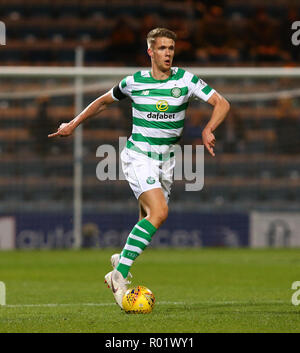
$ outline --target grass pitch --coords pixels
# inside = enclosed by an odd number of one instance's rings
[[[156,304],[152,313],[147,315],[129,315],[122,312],[114,302],[111,291],[105,287],[103,277],[111,269],[109,260],[115,249],[104,250],[56,251],[24,251],[0,252],[0,281],[5,281],[7,305],[0,307],[0,332],[35,332],[68,333],[72,332],[133,333],[255,332],[300,332],[300,306],[291,305],[291,297],[294,292],[291,288],[293,282],[300,279],[300,249],[201,249],[163,250],[147,249],[137,260],[132,269],[134,277],[132,284],[146,285],[155,293]]]

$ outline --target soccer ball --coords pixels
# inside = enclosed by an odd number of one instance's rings
[[[123,308],[126,313],[132,313],[136,314],[143,313],[141,314],[151,313],[155,302],[155,298],[151,290],[143,286],[138,286],[127,290],[123,297],[122,302]]]

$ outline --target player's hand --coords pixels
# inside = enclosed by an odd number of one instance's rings
[[[54,133],[48,135],[48,138],[50,138],[58,136],[64,137],[68,136],[72,134],[74,130],[73,124],[69,123],[62,123],[59,127],[57,131]]]
[[[204,129],[202,133],[202,139],[203,143],[207,149],[210,154],[214,157],[215,155],[214,151],[215,143],[215,137],[213,133],[208,129]]]

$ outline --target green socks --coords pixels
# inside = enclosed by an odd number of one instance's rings
[[[153,235],[154,235],[157,230],[148,220],[144,219],[139,221],[132,230],[127,239],[125,246],[122,251],[119,263],[116,268],[120,272],[124,278],[127,278],[130,268],[135,260],[149,244]]]

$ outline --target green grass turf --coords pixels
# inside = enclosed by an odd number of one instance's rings
[[[300,279],[300,249],[219,249],[171,249],[163,250],[147,249],[137,260],[132,269],[134,276],[133,284],[139,284],[147,286],[155,293],[157,303],[152,313],[147,315],[128,315],[121,311],[113,301],[112,292],[103,284],[103,277],[110,269],[109,257],[116,250],[46,251],[24,251],[0,252],[0,281],[5,282],[7,290],[7,305],[0,307],[0,332],[133,332],[169,333],[212,332],[300,332],[300,306],[291,305],[292,283]]]

